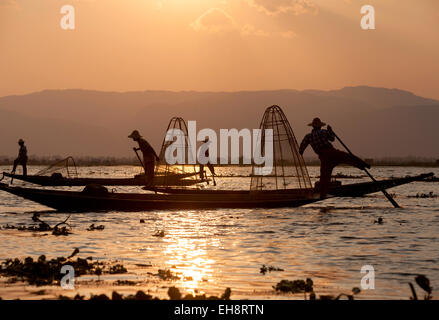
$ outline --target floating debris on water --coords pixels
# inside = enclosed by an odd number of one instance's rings
[[[87,227],[87,231],[103,230],[104,230],[105,226],[104,225],[100,225],[96,226],[93,224],[92,223],[89,227],[88,229]]]
[[[52,228],[49,224],[44,221],[40,219],[40,213],[34,213],[32,217],[32,221],[37,222],[39,225],[23,226],[15,226],[7,224],[1,228],[5,229],[15,229],[19,231],[30,231],[41,232],[52,231],[52,235],[59,236],[61,235],[66,236],[70,234],[72,228],[67,222],[70,217],[70,215],[63,221],[57,224]]]
[[[175,287],[170,287],[168,290],[168,295],[171,300],[230,300],[231,292],[231,288],[226,288],[224,292],[220,297],[216,296],[196,295],[188,294],[183,297],[179,289]],[[111,298],[104,294],[95,295],[91,294],[89,300],[167,300],[158,298],[139,290],[134,294],[130,294],[125,296],[115,291],[112,292]],[[78,294],[71,298],[67,296],[59,295],[58,298],[60,300],[85,300],[85,297]]]
[[[118,280],[114,282],[113,285],[124,286],[124,285],[127,286],[135,286],[137,283],[135,281],[127,280]]]
[[[415,277],[415,281],[418,285],[420,287],[426,292],[426,295],[424,296],[424,300],[430,300],[433,298],[431,294],[433,289],[430,284],[430,280],[424,275],[419,275]],[[418,300],[418,298],[414,287],[412,283],[409,283],[410,288],[412,293],[412,295],[409,300]]]
[[[274,286],[272,287],[277,291],[279,291],[285,293],[300,293],[313,292],[313,281],[309,278],[307,278],[306,281],[302,280],[292,280],[294,281],[286,280],[282,280]]]
[[[260,269],[260,273],[264,274],[264,276],[266,272],[280,271],[284,271],[284,269],[279,268],[272,266],[268,266],[268,267],[264,265],[262,265],[262,267]]]
[[[168,269],[159,269],[157,274],[155,275],[161,278],[163,280],[178,280],[181,278],[175,274],[174,274]]]
[[[373,222],[376,224],[383,224],[383,219],[384,218],[380,217],[378,219]]]
[[[165,235],[165,234],[164,230],[160,230],[156,231],[153,235],[155,237],[164,237]]]
[[[362,290],[357,287],[354,287],[351,294],[348,294],[342,293],[337,296],[329,295],[320,295],[319,300],[339,300],[344,297],[348,299],[349,300],[354,300],[354,296],[360,293],[361,291]],[[314,292],[313,291],[310,295],[310,300],[316,300],[316,296]]]
[[[170,298],[170,300],[230,300],[231,293],[231,289],[230,288],[226,288],[224,292],[220,297],[216,296],[206,296],[205,294],[201,295],[196,295],[188,294],[183,297],[179,289],[175,287],[170,287],[168,290],[168,295]]]
[[[434,192],[430,192],[428,193],[418,193],[414,196],[408,196],[411,198],[436,198],[439,196],[433,193]]]
[[[23,260],[17,258],[13,259],[8,259],[0,265],[0,274],[9,277],[13,277],[14,281],[21,280],[26,281],[30,284],[39,286],[44,285],[50,285],[60,281],[64,274],[61,273],[61,268],[65,265],[73,266],[76,276],[87,275],[99,275],[103,273],[115,274],[126,273],[127,269],[120,264],[112,265],[105,264],[102,262],[88,262],[88,259],[77,258],[76,260],[69,260],[80,251],[76,248],[68,258],[60,257],[49,260],[47,260],[45,255],[40,255],[36,261],[31,257],[28,257]]]

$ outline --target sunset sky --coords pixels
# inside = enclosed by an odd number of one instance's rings
[[[404,89],[426,97],[439,99],[439,0],[163,0],[0,0],[0,96],[26,93],[47,89],[79,88],[111,91],[166,90],[227,91],[273,89],[331,89],[355,85],[365,85]],[[365,31],[360,28],[361,7],[367,4],[374,5],[376,12],[376,30]],[[66,4],[73,5],[76,11],[76,30],[61,30],[61,7]]]

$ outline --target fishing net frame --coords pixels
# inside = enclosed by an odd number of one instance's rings
[[[188,128],[185,121],[182,117],[172,117],[167,127],[160,152],[158,162],[155,169],[155,177],[162,177],[163,181],[161,183],[163,187],[180,187],[180,188],[195,184],[202,181],[198,179],[199,172],[196,169],[196,164],[188,164],[189,154],[191,149],[190,146],[188,134]],[[165,158],[166,151],[169,146],[176,143],[175,141],[166,141],[166,136],[169,131],[174,129],[180,130],[184,134],[183,145],[177,145],[178,149],[183,149],[185,160],[183,164],[168,164]]]
[[[262,154],[265,154],[265,134],[267,129],[273,129],[273,168],[270,174],[264,175],[255,175],[256,169],[264,166],[253,164],[250,191],[281,190],[302,190],[307,193],[313,189],[306,165],[302,156],[299,152],[299,147],[290,123],[281,108],[277,105],[273,105],[265,110],[264,114],[260,123],[260,141]]]
[[[77,178],[78,176],[77,167],[74,159],[71,155],[66,158],[58,161],[50,165],[46,168],[37,172],[36,175],[40,175],[42,176],[51,174],[65,170],[66,174],[67,174],[67,178]],[[71,165],[68,164],[71,163]]]

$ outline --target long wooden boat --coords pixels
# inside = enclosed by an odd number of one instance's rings
[[[146,184],[145,175],[138,175],[132,178],[70,178],[59,175],[46,176],[42,175],[26,175],[26,176],[3,172],[3,176],[17,180],[25,181],[26,182],[43,186],[85,186],[91,184],[98,184],[108,186],[141,186]],[[190,186],[204,181],[197,179],[185,179],[198,174],[199,173],[182,173],[184,174],[179,174],[164,176],[154,176],[154,186],[171,185]]]
[[[356,183],[354,184],[341,185],[330,188],[329,194],[339,197],[361,197],[368,194],[379,192],[384,189],[388,189],[413,182],[418,181],[422,181],[430,177],[434,176],[434,173],[426,173],[415,176],[399,178],[395,178],[383,180],[381,180],[376,183],[371,181],[371,182]]]
[[[81,192],[69,191],[47,190],[9,186],[0,182],[0,190],[10,193],[61,211],[74,212],[107,211],[137,211],[173,209],[181,210],[186,209],[240,208],[263,208],[286,207],[297,207],[321,200],[313,189],[262,191],[246,191],[208,190],[196,192],[176,193],[115,193],[109,192],[104,188],[86,188]],[[354,194],[359,194],[360,190],[363,195],[376,192],[383,188],[388,188],[414,181],[419,181],[431,176],[431,173],[411,177],[386,180],[381,181],[379,186],[373,187],[368,183],[360,183],[345,185],[341,191],[343,195]]]
[[[378,181],[377,183],[373,182],[366,182],[343,185],[337,185],[330,187],[329,192],[328,192],[331,196],[340,197],[361,197],[368,194],[379,192],[383,189],[388,189],[416,181],[421,181],[434,176],[434,173],[428,173],[415,176],[382,180]],[[225,194],[238,193],[244,194],[249,192],[247,191],[237,191],[221,190],[184,188],[162,187],[153,186],[153,187],[144,189],[165,193],[174,194],[216,194],[221,193]],[[314,193],[318,193],[317,189]]]
[[[269,192],[265,191],[261,192],[249,192],[243,193],[239,192],[226,194],[221,193],[215,194],[162,194],[146,193],[142,194],[128,193],[113,193],[105,190],[107,189],[86,191],[87,187],[81,192],[69,191],[47,190],[10,186],[0,182],[0,189],[7,192],[58,210],[65,212],[115,211],[137,211],[156,210],[175,209],[179,210],[184,209],[242,208],[262,208],[285,207],[296,207],[311,203],[321,199],[313,196],[313,190],[290,190],[286,192]]]

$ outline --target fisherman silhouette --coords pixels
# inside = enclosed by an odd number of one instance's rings
[[[331,144],[335,139],[335,135],[332,130],[331,126],[328,125],[326,130],[321,128],[327,125],[318,118],[314,118],[312,122],[308,125],[313,127],[312,131],[303,138],[298,152],[302,155],[309,144],[310,144],[315,153],[318,155],[321,163],[320,170],[320,180],[319,184],[320,194],[321,199],[326,197],[329,189],[332,172],[335,167],[341,164],[348,164],[360,169],[370,168],[370,165],[359,158],[346,152],[335,149]]]
[[[216,186],[215,175],[215,170],[213,164],[212,165],[209,161],[206,165],[211,173],[213,180],[214,186]],[[199,166],[200,179],[202,180],[206,178],[207,180],[207,175],[205,171],[204,166],[205,165],[201,164]],[[206,149],[205,154],[205,155],[208,159],[209,155],[209,149]],[[206,144],[210,144],[209,140],[207,137],[203,142]]]
[[[132,148],[136,153],[139,149],[143,155],[143,164],[145,172],[147,179],[147,185],[149,186],[153,184],[154,174],[155,160],[160,160],[155,151],[152,147],[140,134],[138,130],[134,130],[127,138],[131,138],[139,144],[139,148]]]
[[[27,176],[27,160],[28,162],[27,149],[25,145],[24,146],[24,141],[23,139],[19,139],[18,143],[20,147],[18,157],[14,160],[12,172],[13,173],[15,174],[17,166],[20,165],[22,166],[23,170],[23,176]]]

